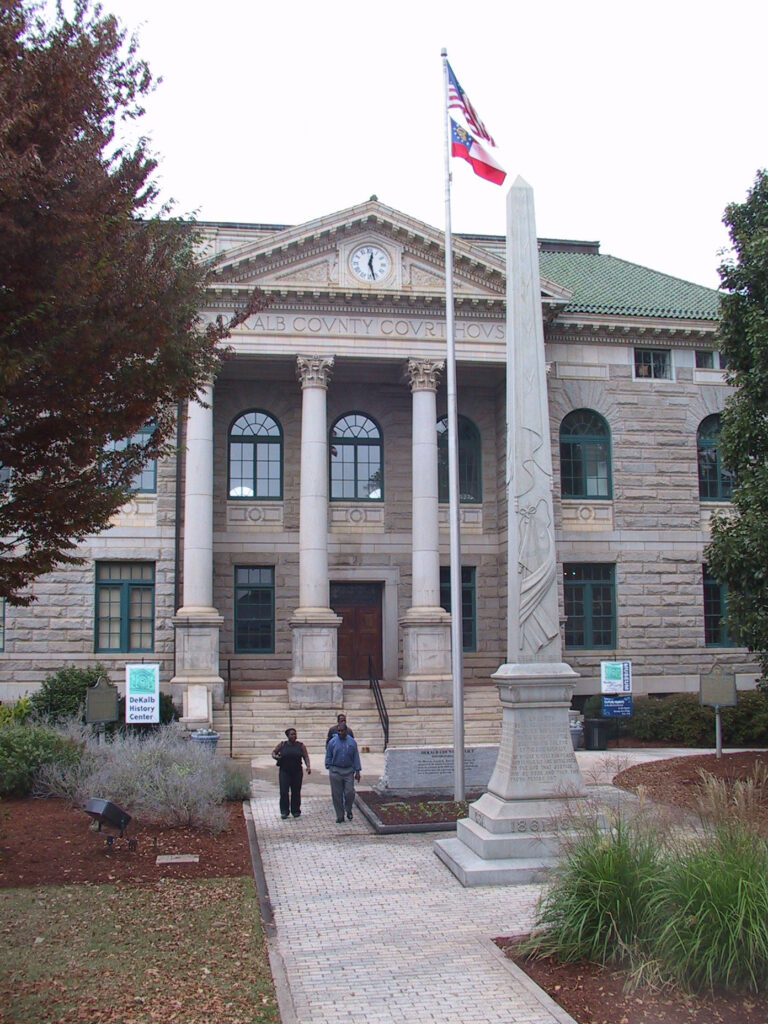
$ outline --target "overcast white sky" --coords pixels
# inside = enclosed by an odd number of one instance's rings
[[[375,193],[381,201],[440,228],[444,227],[443,117],[441,48],[445,46],[456,75],[495,138],[508,179],[502,188],[475,177],[467,163],[453,159],[453,231],[504,234],[506,188],[519,173],[534,188],[538,236],[600,240],[602,251],[707,285],[718,286],[718,253],[728,242],[721,218],[727,202],[742,201],[766,155],[766,50],[768,7],[764,0],[648,0],[644,4],[578,0],[353,0],[101,0],[140,40],[140,51],[163,81],[150,101],[144,127],[161,159],[162,194],[177,201],[177,211],[208,220],[295,224],[359,203]]]

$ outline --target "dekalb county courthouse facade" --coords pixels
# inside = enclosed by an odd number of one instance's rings
[[[208,408],[192,403],[180,424],[180,455],[145,469],[134,494],[107,530],[83,545],[84,564],[45,576],[34,585],[38,600],[30,608],[4,608],[0,638],[0,697],[16,697],[65,664],[105,663],[118,683],[128,662],[159,662],[161,683],[180,705],[189,684],[205,684],[220,705],[228,671],[235,691],[287,690],[292,707],[343,707],[345,685],[367,683],[370,668],[412,706],[451,702],[446,418],[444,233],[372,199],[366,203],[298,226],[204,224],[212,252],[220,259],[205,315],[225,315],[256,285],[269,296],[270,306],[233,333],[230,354],[207,396]],[[729,499],[731,480],[718,461],[718,419],[728,393],[716,346],[718,297],[715,291],[600,253],[598,243],[541,240],[539,246],[564,660],[580,674],[575,695],[598,694],[601,660],[631,660],[635,695],[698,690],[701,675],[723,667],[743,688],[754,685],[756,671],[746,651],[731,645],[721,621],[726,596],[703,564],[710,516]],[[454,242],[464,669],[464,687],[491,685],[491,676],[506,660],[505,239],[462,234]]]

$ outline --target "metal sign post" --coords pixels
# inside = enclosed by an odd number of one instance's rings
[[[736,706],[737,702],[737,694],[734,673],[725,671],[721,666],[714,666],[710,673],[700,674],[700,705],[714,707],[715,713],[715,723],[716,755],[719,760],[722,756],[722,742],[721,707]]]

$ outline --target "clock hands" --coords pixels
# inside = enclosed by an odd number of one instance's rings
[[[375,273],[373,263],[373,253],[369,253],[368,266],[371,276],[371,280],[375,280]]]

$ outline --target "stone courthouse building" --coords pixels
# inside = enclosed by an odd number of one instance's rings
[[[343,707],[346,687],[368,681],[370,668],[412,706],[450,702],[449,552],[446,424],[444,235],[441,231],[372,200],[298,226],[206,224],[211,253],[220,259],[205,315],[225,314],[256,285],[270,297],[269,307],[233,333],[230,353],[203,406],[192,404],[179,425],[179,456],[146,468],[131,499],[107,530],[81,547],[86,563],[39,579],[31,608],[5,608],[0,643],[0,695],[17,695],[63,664],[105,663],[120,681],[126,662],[158,662],[163,685],[180,701],[190,683],[205,684],[219,702],[228,676],[236,693],[273,689],[288,693],[292,707]],[[635,694],[698,691],[700,676],[721,665],[744,687],[754,685],[755,671],[746,651],[731,645],[721,620],[727,595],[707,573],[704,556],[711,514],[729,500],[731,481],[718,458],[718,418],[728,394],[716,345],[718,293],[600,252],[597,242],[540,240],[541,306],[545,337],[564,659],[580,674],[576,695],[598,693],[601,660],[632,660]],[[460,235],[454,241],[464,669],[465,687],[486,686],[506,657],[505,245],[502,237]]]

